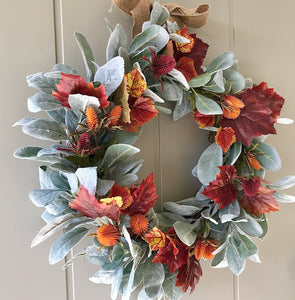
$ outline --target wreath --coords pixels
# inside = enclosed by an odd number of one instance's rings
[[[258,249],[252,238],[263,238],[267,232],[267,222],[266,213],[279,210],[278,202],[294,202],[294,197],[277,191],[295,185],[295,176],[288,176],[274,183],[264,180],[265,170],[276,171],[282,166],[279,156],[274,147],[264,142],[268,134],[276,134],[275,123],[293,123],[290,119],[278,118],[285,100],[264,82],[254,86],[250,78],[244,78],[237,70],[237,62],[232,52],[225,52],[214,59],[207,67],[202,65],[209,46],[194,34],[189,33],[185,24],[196,27],[203,26],[209,10],[209,5],[202,5],[194,11],[172,5],[162,6],[156,2],[152,5],[149,1],[113,1],[124,11],[134,16],[133,41],[128,46],[126,34],[120,25],[110,28],[111,32],[106,51],[107,63],[101,67],[96,64],[90,47],[85,37],[79,33],[74,34],[81,50],[87,73],[85,79],[70,67],[63,64],[56,64],[50,72],[33,74],[27,77],[28,85],[40,91],[28,100],[28,110],[33,113],[45,111],[50,119],[26,117],[15,124],[23,126],[23,132],[39,139],[55,141],[49,150],[38,147],[23,147],[15,151],[15,157],[47,163],[39,168],[40,188],[31,191],[29,197],[36,206],[45,208],[42,218],[46,223],[33,240],[32,246],[36,246],[57,232],[62,234],[52,245],[49,256],[49,263],[54,264],[62,260],[77,243],[84,239],[89,240],[89,246],[77,253],[66,263],[65,268],[84,256],[90,263],[99,265],[98,271],[89,279],[95,283],[112,284],[112,300],[122,293],[124,299],[129,299],[135,288],[139,293],[139,299],[153,299],[165,296],[172,300],[179,299],[186,290],[193,291],[202,274],[200,260],[212,260],[212,267],[229,267],[236,276],[243,271],[246,259],[259,262]],[[136,174],[142,164],[142,160],[134,156],[140,150],[132,145],[141,133],[143,125],[158,115],[159,111],[172,114],[174,120],[178,120],[192,111],[197,126],[208,131],[211,144],[202,154],[192,172],[202,185],[199,191],[189,199],[164,203],[164,211],[155,213],[153,209],[157,196],[153,173],[136,185],[138,178]],[[173,102],[169,109],[166,102]]]

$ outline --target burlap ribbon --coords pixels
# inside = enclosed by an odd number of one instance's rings
[[[205,24],[210,10],[210,4],[203,4],[197,7],[192,9],[188,9],[173,3],[168,4],[163,4],[169,10],[170,14],[170,21],[176,21],[179,27],[181,28],[185,25],[195,28],[199,28]],[[137,34],[141,32],[142,24],[150,19],[150,12],[152,8],[153,4],[148,0],[112,0],[114,5],[121,9],[123,11],[133,16],[133,22],[132,35],[133,37]]]

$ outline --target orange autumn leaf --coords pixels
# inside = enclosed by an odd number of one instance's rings
[[[113,197],[120,196],[122,199],[123,203],[121,207],[120,208],[121,212],[125,209],[131,205],[132,201],[132,197],[130,191],[127,187],[123,187],[119,185],[116,183],[115,182],[110,191],[109,197]]]
[[[240,109],[244,107],[245,106],[241,100],[235,97],[230,95],[227,95],[223,97],[223,103],[222,101],[223,106],[222,108],[224,117],[230,119],[236,119],[240,114]]]
[[[175,42],[176,48],[183,53],[187,53],[191,52],[192,49],[194,45],[194,40],[192,36],[191,37],[188,31],[186,26],[181,29],[182,30],[175,31],[175,33],[182,36],[186,38],[191,42],[187,43],[181,43]]]
[[[127,79],[127,91],[132,97],[136,98],[140,97],[145,90],[146,90],[147,86],[146,82],[137,68],[135,69],[126,75],[125,75]]]
[[[180,71],[185,77],[188,82],[192,79],[197,76],[197,73],[195,69],[194,62],[193,60],[187,57],[183,57],[177,62],[176,67],[176,69]]]
[[[200,260],[203,256],[205,251],[206,245],[206,241],[201,239],[198,239],[195,246],[195,256],[197,260]]]
[[[97,235],[96,233],[97,239],[101,245],[109,247],[114,246],[117,242],[119,238],[120,235],[118,230],[114,225],[108,224],[109,225],[104,225],[100,226],[97,230]]]
[[[133,233],[137,234],[135,235],[140,235],[144,233],[148,230],[149,225],[149,221],[148,220],[145,216],[141,214],[136,214],[138,215],[133,215],[130,219],[130,227]]]
[[[212,259],[214,255],[212,254],[218,247],[218,242],[215,241],[211,239],[197,239],[197,241],[195,245],[195,256],[197,260],[199,260],[203,257],[208,260]]]
[[[212,127],[214,125],[215,121],[214,116],[212,115],[207,115],[203,114],[198,111],[196,111],[193,116],[194,120],[196,121],[200,128]]]
[[[217,131],[217,133],[215,137],[216,144],[217,144],[222,147],[223,152],[227,152],[227,151],[232,144],[236,141],[236,138],[234,130],[230,127],[224,127],[226,128],[219,127]]]
[[[88,107],[86,110],[86,121],[88,128],[93,129],[91,130],[95,130],[98,126],[99,125],[97,115],[95,111],[92,107]]]
[[[144,235],[145,240],[147,241],[150,246],[151,250],[158,250],[164,247],[165,245],[165,235],[161,230],[156,227],[154,227],[154,228]]]
[[[213,258],[214,257],[213,252],[219,247],[219,243],[211,239],[208,239],[207,241],[207,245],[204,252],[203,256],[204,258],[209,260]]]

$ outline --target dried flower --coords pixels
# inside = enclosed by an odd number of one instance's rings
[[[118,230],[114,225],[108,224],[109,225],[104,225],[100,226],[97,230],[97,239],[101,245],[109,247],[114,246],[118,241],[120,235]]]

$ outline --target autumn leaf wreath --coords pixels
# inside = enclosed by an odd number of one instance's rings
[[[46,223],[33,240],[32,246],[39,244],[57,232],[62,233],[50,249],[49,262],[54,264],[62,260],[76,244],[84,238],[90,245],[78,252],[66,263],[65,268],[84,256],[88,262],[99,265],[98,271],[89,279],[96,283],[112,284],[112,300],[122,293],[124,299],[129,299],[133,291],[137,290],[139,299],[160,299],[163,295],[172,300],[178,299],[188,290],[193,291],[202,274],[201,259],[212,260],[212,267],[229,267],[236,276],[244,270],[246,258],[259,262],[258,249],[252,238],[263,238],[267,232],[267,220],[265,214],[279,210],[278,202],[294,202],[294,197],[277,191],[295,185],[295,176],[288,176],[277,182],[272,183],[264,179],[265,170],[277,171],[282,164],[275,149],[264,141],[267,135],[276,134],[275,123],[292,123],[293,121],[279,116],[285,100],[264,82],[254,85],[251,79],[243,77],[237,70],[237,62],[232,52],[221,53],[206,68],[203,63],[208,47],[196,34],[190,34],[179,15],[175,17],[174,8],[163,6],[155,2],[152,6],[149,2],[148,18],[139,18],[134,7],[130,9],[138,26],[138,18],[142,22],[130,45],[123,29],[119,24],[112,28],[106,51],[107,63],[101,67],[96,64],[88,42],[81,33],[74,34],[82,53],[87,73],[86,79],[81,76],[72,68],[63,64],[56,64],[50,72],[28,75],[28,85],[37,89],[38,93],[28,99],[28,110],[34,113],[45,111],[49,118],[26,117],[15,124],[23,126],[23,132],[37,138],[55,142],[48,150],[38,147],[22,147],[15,152],[15,157],[39,161],[46,164],[39,167],[40,187],[31,191],[29,197],[36,206],[45,208],[42,218]],[[158,198],[153,173],[136,185],[138,178],[136,174],[143,162],[135,155],[140,150],[132,145],[140,135],[143,125],[158,116],[158,112],[171,113],[175,121],[192,112],[193,117],[199,127],[208,131],[212,143],[202,154],[192,172],[201,184],[200,190],[190,198],[175,202],[165,202],[163,212],[154,212],[153,207]],[[206,18],[209,8],[207,4],[207,10],[200,11],[198,18]],[[119,8],[124,1],[114,1]]]

